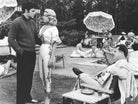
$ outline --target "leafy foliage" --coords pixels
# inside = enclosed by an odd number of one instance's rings
[[[138,1],[136,0],[85,0],[87,2],[84,2],[84,0],[29,0],[31,1],[33,1],[37,3],[42,11],[42,15],[45,8],[50,8],[54,10],[56,12],[57,16],[58,24],[57,26],[60,32],[60,36],[63,37],[65,37],[64,43],[71,45],[71,44],[75,45],[78,40],[80,39],[81,35],[80,31],[88,31],[88,30],[83,23],[83,20],[86,15],[90,12],[97,11],[102,11],[110,14],[113,16],[115,23],[115,27],[112,32],[114,34],[118,34],[121,32],[119,31],[125,30],[125,32],[127,32],[131,29],[134,29],[135,33],[138,33],[138,25],[136,21],[138,16]],[[0,33],[3,29],[4,30],[4,34],[7,35],[7,30],[8,32],[10,21],[9,23],[5,23],[0,25]],[[28,1],[28,0],[17,0],[19,5],[20,5],[24,2]],[[42,24],[39,23],[39,19],[40,20],[37,16],[37,24],[39,28],[40,28]],[[76,36],[80,38],[76,39]],[[67,39],[67,37],[70,38],[72,39]],[[75,38],[73,37],[71,36],[75,36]],[[69,42],[65,42],[66,40]],[[2,36],[1,33],[0,36]]]
[[[82,39],[84,35],[84,31],[80,31],[73,29],[71,30],[64,30],[60,32],[60,36],[62,40],[63,43],[70,46],[76,46],[77,44],[78,43],[79,43],[81,39]]]

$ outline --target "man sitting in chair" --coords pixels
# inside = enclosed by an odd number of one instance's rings
[[[126,95],[125,95],[126,93],[125,92],[126,90],[122,83],[128,84],[126,83],[130,73],[130,68],[127,61],[128,50],[126,46],[122,44],[119,45],[117,45],[115,49],[114,49],[112,53],[113,55],[114,64],[113,64],[109,66],[97,75],[94,77],[93,77],[88,74],[84,73],[78,69],[77,68],[73,68],[73,72],[77,75],[78,75],[81,80],[85,83],[94,87],[97,88],[107,88],[107,86],[105,87],[105,81],[107,84],[107,80],[109,76],[117,76],[120,81],[119,83],[120,85],[119,87],[122,99],[121,102],[121,104],[124,104],[125,102]],[[134,96],[132,97],[136,97],[137,93],[137,89],[134,90],[136,91]],[[122,84],[122,87],[120,87],[121,85]],[[129,96],[128,94],[127,98]],[[108,87],[109,89],[109,86]]]

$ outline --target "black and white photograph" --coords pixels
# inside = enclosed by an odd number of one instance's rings
[[[0,104],[138,104],[138,0],[0,0]]]

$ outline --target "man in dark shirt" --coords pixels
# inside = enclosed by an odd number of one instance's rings
[[[11,25],[10,30],[8,34],[8,41],[9,43],[16,52],[17,56],[17,91],[16,104],[24,104],[29,102],[30,103],[36,103],[39,101],[32,99],[30,92],[31,92],[33,74],[35,65],[36,58],[35,47],[35,38],[37,34],[37,29],[34,21],[33,20],[34,17],[37,12],[39,12],[38,8],[36,4],[32,2],[24,2],[22,6],[23,15],[15,19]]]

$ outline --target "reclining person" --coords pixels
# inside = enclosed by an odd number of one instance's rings
[[[127,84],[127,80],[131,72],[129,68],[127,60],[128,50],[126,46],[122,44],[118,45],[117,45],[113,52],[112,52],[114,56],[113,57],[113,61],[114,59],[115,63],[109,66],[100,73],[100,75],[98,74],[97,76],[93,77],[85,73],[84,73],[78,69],[77,68],[73,68],[73,72],[80,77],[80,78],[83,82],[88,84],[92,86],[95,86],[97,88],[105,88],[105,84],[104,81],[106,81],[104,78],[107,74],[107,73],[111,75],[112,76],[116,76],[118,77],[118,81],[121,81],[119,82],[120,86],[119,84],[119,88],[121,95],[121,104],[124,104],[125,102],[125,100],[126,96],[128,97],[131,95],[126,95],[125,95],[127,90],[126,86],[123,86],[123,85],[127,85],[129,82]],[[137,94],[137,89],[135,89],[135,93],[133,97],[135,98]],[[103,77],[103,80],[100,79],[102,79]],[[120,85],[122,84],[122,86]],[[109,86],[108,87],[109,89]]]
[[[92,55],[92,50],[91,49],[87,49],[87,50],[82,47],[83,41],[85,40],[82,39],[76,46],[76,50],[74,50],[70,56],[71,57],[78,57],[85,58],[93,56]]]
[[[11,68],[16,68],[16,66],[13,62],[13,60],[9,60],[4,64],[0,64],[0,76],[5,75],[8,73],[10,68],[13,67]]]

